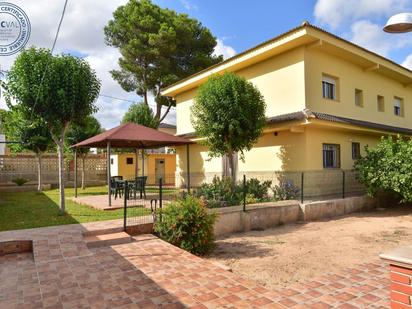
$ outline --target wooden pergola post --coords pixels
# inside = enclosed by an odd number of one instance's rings
[[[142,149],[142,176],[144,176],[144,149]]]
[[[111,152],[111,148],[110,141],[108,141],[107,144],[107,175],[108,193],[108,201],[110,207],[111,205],[111,157],[110,159]]]
[[[74,152],[74,190],[75,198],[77,198],[77,147],[75,147]],[[84,167],[83,168],[84,170]]]

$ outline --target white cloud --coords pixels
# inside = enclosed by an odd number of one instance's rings
[[[371,22],[367,20],[361,20],[352,24],[351,29],[351,41],[354,43],[366,48],[379,54],[383,56],[388,56],[391,51],[400,48],[412,43],[400,36],[396,36],[386,33],[382,31],[381,25],[376,24]]]
[[[403,62],[402,61],[402,66],[403,66],[409,69],[410,70],[412,70],[412,54],[410,54],[410,56],[409,54]]]
[[[192,1],[188,0],[179,0],[181,4],[182,4],[184,8],[188,10],[192,10],[197,11],[198,9],[197,5],[195,5]]]
[[[410,4],[409,0],[318,0],[315,6],[314,15],[319,23],[330,26],[332,29],[336,29],[340,25],[345,22],[350,23],[356,20],[370,16],[380,17],[384,16],[386,17],[403,10]]]
[[[226,59],[236,55],[236,52],[231,46],[227,45],[224,44],[224,40],[222,39],[217,39],[217,45],[215,46],[214,53],[216,55],[223,55],[223,58]]]

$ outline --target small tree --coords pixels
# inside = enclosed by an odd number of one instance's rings
[[[404,202],[412,202],[412,140],[398,136],[395,140],[391,136],[382,138],[375,148],[365,147],[366,155],[355,162],[355,168],[359,173],[359,180],[367,187],[369,195],[374,195],[379,191],[384,191],[394,193],[400,196]]]
[[[67,134],[66,142],[68,147],[69,147],[89,138],[101,133],[102,129],[100,123],[95,117],[91,116],[87,116],[84,120],[79,123],[72,123],[68,129]],[[86,157],[90,150],[89,148],[78,148],[77,152],[80,156],[82,162],[81,177],[81,188],[85,190],[85,161]]]
[[[59,161],[60,212],[65,213],[64,180],[64,154],[65,134],[71,122],[80,122],[87,116],[97,111],[94,103],[98,96],[100,88],[100,82],[93,71],[85,60],[69,55],[53,56],[49,50],[43,49],[30,48],[20,53],[9,72],[6,93],[6,98],[9,103],[14,99],[31,120],[35,116],[41,118],[47,126],[54,142],[57,146]]]
[[[24,113],[15,107],[8,111],[1,111],[0,116],[0,121],[2,124],[3,130],[7,138],[12,141],[17,142],[9,145],[10,150],[15,153],[19,153],[25,151],[29,151],[34,153],[37,159],[38,191],[42,191],[42,157],[43,153],[50,149],[53,143],[49,130],[45,123],[40,119],[27,119]]]
[[[209,148],[208,153],[209,157],[218,157],[227,155],[229,163],[229,173],[234,184],[235,178],[235,174],[233,154],[236,152],[240,152],[240,159],[244,161],[244,151],[250,150],[262,133],[265,125],[265,103],[263,98],[259,91],[254,85],[243,78],[231,73],[226,73],[220,76],[216,75],[209,78],[198,90],[192,110],[191,120],[198,136],[204,138],[203,143]]]
[[[159,121],[155,118],[152,109],[147,105],[143,103],[135,103],[130,106],[128,110],[125,114],[122,120],[122,123],[132,122],[141,125],[152,128],[157,129],[159,125]]]

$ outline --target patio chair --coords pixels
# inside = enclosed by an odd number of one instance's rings
[[[136,177],[135,180],[133,188],[134,193],[134,197],[136,200],[136,192],[139,191],[140,197],[141,200],[142,198],[142,194],[146,200],[146,193],[145,188],[148,176],[141,176],[137,177]]]
[[[116,199],[118,195],[119,195],[120,198],[124,192],[124,184],[119,182],[119,180],[123,180],[123,177],[121,176],[112,176],[110,180],[110,194],[115,196],[113,197]]]

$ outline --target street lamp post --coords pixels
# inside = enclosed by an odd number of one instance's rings
[[[394,15],[389,18],[384,28],[382,29],[386,32],[391,33],[403,33],[412,31],[412,13],[401,13]]]

